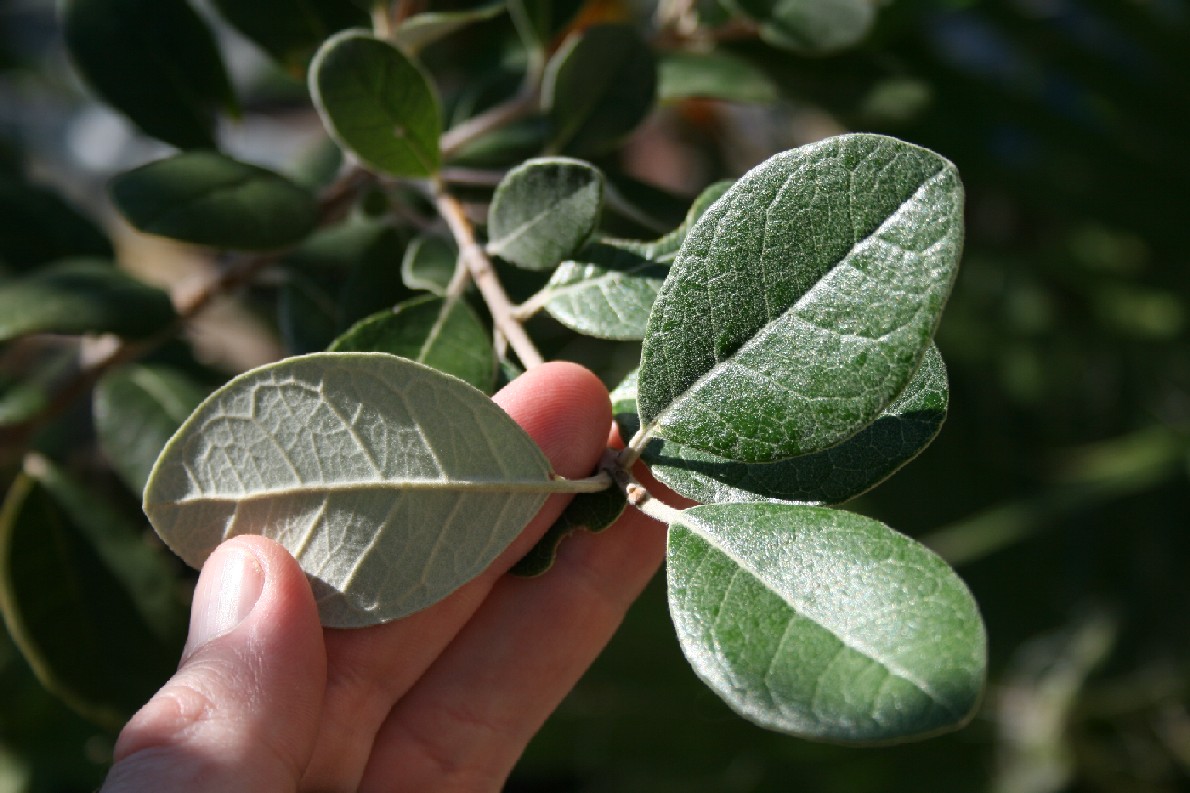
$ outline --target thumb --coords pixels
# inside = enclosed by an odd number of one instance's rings
[[[178,672],[126,725],[115,746],[115,763],[102,790],[106,793],[159,790],[181,793],[216,790],[271,791],[295,790],[312,752],[326,679],[325,650],[316,608],[308,583],[296,562],[281,546],[265,538],[242,536],[225,542],[206,560],[196,587],[187,642]]]

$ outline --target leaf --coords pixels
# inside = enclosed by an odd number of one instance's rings
[[[748,103],[772,103],[780,97],[779,89],[766,73],[751,63],[736,56],[721,52],[671,51],[661,56],[658,66],[658,97],[663,103],[692,98],[703,98]]]
[[[701,503],[718,503],[775,500],[836,505],[862,494],[888,478],[916,456],[935,438],[945,418],[949,398],[945,366],[935,347],[931,346],[920,368],[902,394],[870,425],[840,444],[823,451],[766,464],[743,464],[656,438],[647,444],[642,455],[656,478],[680,494]]]
[[[721,180],[710,185],[701,192],[692,203],[682,223],[671,232],[651,242],[633,242],[626,244],[629,248],[636,251],[646,258],[659,262],[670,263],[676,256],[686,236],[695,223],[715,201],[723,195],[734,183],[730,180]]]
[[[843,742],[879,743],[918,737],[958,727],[972,715],[981,694],[986,666],[986,637],[976,603],[962,582],[942,560],[919,544],[866,517],[820,507],[767,504],[734,504],[695,507],[680,513],[682,522],[671,525],[667,563],[670,610],[682,648],[698,676],[742,716],[764,727],[809,738]]]
[[[303,75],[309,61],[320,44],[333,33],[349,28],[368,25],[370,20],[367,13],[349,0],[213,0],[213,4],[224,19],[292,72]]]
[[[727,6],[759,23],[761,38],[773,46],[805,54],[825,54],[852,46],[864,38],[873,25],[877,4],[869,0],[785,0],[777,4],[770,0],[721,0]]]
[[[488,221],[488,252],[526,269],[548,270],[579,249],[597,227],[602,206],[604,185],[602,174],[587,162],[565,158],[540,158],[530,160],[510,171],[497,187],[490,207]]]
[[[578,154],[594,154],[608,150],[634,129],[651,111],[656,98],[657,68],[654,57],[648,45],[634,27],[620,24],[604,24],[591,27],[569,39],[549,61],[542,86],[543,102],[553,126],[551,149]]]
[[[64,0],[63,21],[66,44],[76,66],[92,89],[107,103],[130,119],[145,133],[180,148],[215,148],[216,109],[222,107],[234,110],[235,101],[227,72],[210,29],[185,0]]]
[[[449,284],[454,275],[458,259],[458,250],[452,241],[442,236],[431,234],[422,234],[415,238],[406,249],[402,261],[402,278],[406,286],[415,290],[425,290],[438,295],[444,295]]]
[[[565,539],[576,531],[585,529],[593,533],[599,533],[613,525],[623,513],[627,505],[624,495],[615,487],[610,487],[602,492],[577,494],[559,517],[527,554],[509,570],[512,574],[524,577],[535,577],[546,573],[555,563],[558,548]]]
[[[154,469],[145,496],[145,513],[169,546],[196,569],[222,540],[243,533],[265,534],[280,542],[295,556],[311,580],[324,625],[336,627],[362,626],[399,618],[438,601],[486,568],[537,512],[548,493],[561,489],[542,453],[526,433],[482,393],[448,375],[393,355],[370,353],[324,353],[283,360],[237,377],[206,400],[170,441]]]
[[[78,256],[91,256],[111,259],[114,254],[110,243],[102,231],[90,220],[52,191],[16,179],[0,177],[0,216],[5,220],[0,226],[0,270],[7,270],[11,273],[24,272],[57,259]]]
[[[529,45],[546,46],[577,14],[586,0],[508,0],[507,4],[509,13],[520,35]]]
[[[744,176],[700,218],[685,240],[651,314],[643,345],[639,392],[640,414],[647,433],[742,462],[768,462],[829,449],[874,421],[910,381],[928,347],[957,270],[962,240],[962,188],[953,165],[934,153],[891,138],[864,134],[841,136],[775,156]]]
[[[648,316],[668,269],[624,248],[606,242],[596,242],[585,247],[576,260],[564,262],[554,273],[541,295],[548,313],[564,325],[580,333],[606,339],[623,340],[637,340],[643,338]]]
[[[412,53],[453,33],[467,26],[496,17],[505,11],[505,3],[501,0],[473,8],[457,11],[424,12],[412,15],[402,22],[393,33],[393,42],[406,52]]]
[[[10,633],[43,684],[79,712],[108,729],[117,729],[173,673],[184,636],[185,614],[168,561],[143,541],[143,537],[110,509],[39,457],[14,481],[0,510],[0,607]]]
[[[325,285],[318,280],[293,271],[286,277],[278,293],[277,312],[278,323],[285,350],[292,354],[302,354],[322,351],[333,342],[341,328],[338,303]]]
[[[310,67],[310,90],[324,125],[340,145],[369,167],[394,176],[423,177],[436,174],[440,163],[439,142],[442,126],[438,97],[431,83],[420,67],[395,47],[362,31],[351,30],[340,33],[327,40],[318,51]]]
[[[333,342],[328,349],[333,352],[384,352],[413,360],[454,376],[489,394],[493,389],[496,370],[496,360],[484,325],[467,303],[457,298],[425,295],[405,302],[390,310],[383,311],[362,320]]]
[[[133,226],[142,231],[200,245],[245,250],[272,250],[299,242],[314,229],[318,216],[317,202],[312,193],[278,174],[257,166],[239,162],[214,152],[196,150],[153,162],[115,177],[110,188],[117,207]]]
[[[23,277],[0,283],[0,342],[30,333],[60,333],[65,334],[110,333],[130,337],[148,336],[165,328],[176,316],[168,296],[162,291],[134,279],[106,262],[85,259],[56,262]]]
[[[164,366],[132,364],[109,372],[97,382],[93,398],[93,411],[96,433],[101,449],[111,461],[116,472],[135,495],[143,493],[151,468],[168,440],[206,395],[207,391],[181,372]]]

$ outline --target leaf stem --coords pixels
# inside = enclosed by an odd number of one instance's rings
[[[460,250],[460,256],[488,306],[495,326],[506,339],[525,368],[530,369],[543,364],[545,360],[514,315],[514,307],[498,278],[492,265],[482,247],[476,240],[472,226],[457,198],[445,190],[441,180],[436,180],[433,185],[433,200],[441,216],[445,219]]]
[[[649,517],[666,524],[682,523],[682,511],[671,506],[652,495],[632,474],[630,468],[621,463],[622,454],[610,450],[602,469],[610,474],[615,483],[624,494],[627,502]]]

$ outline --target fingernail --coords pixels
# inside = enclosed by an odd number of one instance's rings
[[[208,559],[204,565],[195,589],[191,612],[190,630],[183,659],[207,643],[233,630],[252,610],[262,593],[264,582],[263,570],[255,555],[248,549],[234,543],[219,547]]]

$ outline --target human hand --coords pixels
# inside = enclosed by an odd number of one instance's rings
[[[567,496],[552,496],[520,536],[488,570],[434,606],[396,622],[353,630],[322,629],[305,575],[284,548],[262,537],[242,536],[226,541],[205,563],[196,589],[188,640],[178,672],[123,729],[103,792],[284,791],[455,791],[459,793],[499,790],[528,742],[602,648],[664,557],[665,528],[634,509],[599,537],[580,533],[561,545],[556,566],[546,576],[524,580],[505,573],[537,540],[565,507]],[[590,475],[606,446],[611,417],[606,389],[590,372],[570,363],[550,363],[533,369],[493,397],[536,441],[559,474],[571,478]]]

